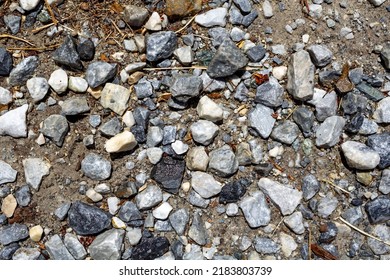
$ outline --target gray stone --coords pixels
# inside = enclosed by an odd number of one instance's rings
[[[149,127],[147,135],[147,146],[149,147],[153,147],[157,146],[162,142],[163,138],[163,133],[162,129],[157,126],[152,126],[154,127]]]
[[[149,160],[152,164],[156,164],[160,161],[163,154],[163,150],[159,148],[155,147],[151,147],[153,148],[148,148],[146,151]]]
[[[69,131],[69,125],[66,118],[64,116],[60,115],[51,115],[43,121],[43,123],[41,131],[44,136],[50,139],[53,143],[59,147],[61,147],[63,144],[65,137]]]
[[[248,115],[249,127],[253,128],[261,137],[265,139],[268,138],[271,133],[273,128],[276,121],[272,116],[274,112],[272,109],[260,104],[257,104],[256,107],[251,110]]]
[[[364,118],[361,126],[358,133],[362,135],[369,135],[376,134],[378,131],[379,126],[373,121],[367,118]]]
[[[111,174],[112,167],[110,161],[109,161],[105,159],[101,156],[94,153],[90,153],[82,160],[81,164],[81,168],[83,172],[85,175],[93,180],[105,180],[109,178]]]
[[[169,221],[171,225],[174,229],[178,235],[183,235],[186,227],[189,221],[189,214],[187,209],[182,208],[172,212],[169,216]]]
[[[390,192],[390,169],[385,169],[387,170],[383,170],[381,180],[379,186],[379,191],[383,193],[384,194],[389,194]]]
[[[348,92],[347,94],[343,96],[341,105],[345,114],[354,114],[365,109],[367,105],[367,98],[359,94],[357,94],[353,92]]]
[[[362,211],[360,207],[353,207],[346,209],[341,215],[342,217],[350,223],[354,225],[356,225],[363,221],[363,215]]]
[[[255,164],[260,164],[263,158],[263,152],[262,145],[258,139],[252,139],[249,141],[250,149],[251,147],[252,159],[252,163]]]
[[[386,97],[385,96],[382,92],[375,88],[371,86],[367,83],[366,82],[362,82],[355,87],[361,92],[368,98],[376,102],[381,100]]]
[[[332,61],[333,53],[324,45],[317,45],[317,44],[311,46],[307,49],[315,66],[319,67],[323,67],[327,65]]]
[[[91,88],[95,88],[101,85],[114,78],[116,74],[117,70],[117,65],[101,61],[97,61],[90,64],[87,69],[85,78]]]
[[[390,123],[390,97],[389,97],[382,99],[377,105],[377,107],[373,115],[373,117],[377,123]]]
[[[123,18],[130,26],[137,27],[141,27],[145,22],[149,15],[149,13],[147,9],[143,7],[139,7],[136,5],[126,5],[124,9]]]
[[[304,200],[307,201],[314,197],[318,192],[320,189],[320,184],[319,182],[314,175],[309,174],[303,178],[302,184],[302,188],[303,196]]]
[[[13,86],[24,85],[24,84],[28,79],[32,77],[32,76],[39,64],[39,60],[37,56],[29,56],[21,61],[16,67],[11,70],[9,77],[9,82],[11,86]]]
[[[101,119],[100,115],[90,115],[89,118],[89,123],[92,127],[96,128],[97,127],[101,124]]]
[[[287,120],[282,123],[273,129],[271,136],[271,138],[282,143],[289,145],[291,145],[295,140],[298,136],[299,132],[299,130],[298,126],[294,123],[290,121]]]
[[[73,97],[67,99],[60,105],[62,109],[61,113],[67,116],[72,116],[81,114],[89,112],[90,110],[87,100],[85,97]]]
[[[71,206],[71,204],[70,202],[67,202],[63,203],[56,209],[54,213],[57,218],[61,221],[63,221],[67,216],[69,210]]]
[[[21,18],[22,17],[11,14],[7,15],[6,14],[3,18],[5,24],[8,28],[9,29],[11,34],[15,34],[19,32],[21,23]]]
[[[165,145],[170,144],[174,142],[175,142],[176,138],[176,133],[177,131],[176,126],[164,126],[163,133],[163,139],[162,144]]]
[[[246,54],[251,62],[259,62],[265,57],[266,53],[266,49],[261,45],[257,45],[253,47],[246,51]]]
[[[236,149],[236,159],[238,162],[239,166],[242,166],[251,165],[253,160],[252,155],[251,149],[249,144],[244,142],[243,142],[239,144],[238,145]]]
[[[245,32],[239,28],[237,27],[233,27],[230,33],[230,35],[231,39],[235,42],[239,42],[244,39],[245,35]]]
[[[53,52],[52,57],[55,63],[61,66],[64,66],[69,69],[75,71],[79,71],[83,70],[83,66],[81,62],[80,57],[77,51],[75,42],[73,41],[72,37],[68,35],[65,39],[64,43],[55,51]]]
[[[51,166],[48,162],[39,158],[28,158],[24,160],[23,159],[23,163],[25,176],[26,183],[28,184],[36,190],[38,190],[44,176],[49,175],[49,171]]]
[[[358,67],[360,68],[355,68],[350,70],[348,76],[349,80],[355,85],[359,84],[362,80],[363,74],[363,68]]]
[[[316,132],[316,146],[320,147],[321,148],[329,148],[337,144],[341,135],[346,122],[345,119],[339,116],[332,116],[325,119],[325,120],[318,128]]]
[[[389,198],[385,196],[379,196],[379,197],[372,201],[367,202],[365,206],[365,210],[369,219],[370,223],[375,224],[386,222],[390,219],[390,198]]]
[[[332,196],[328,196],[321,198],[317,206],[318,215],[323,218],[326,218],[330,216],[337,207],[338,203],[338,201],[335,197],[331,195]]]
[[[245,102],[248,100],[248,95],[249,91],[248,89],[242,81],[236,88],[235,95],[234,93],[234,98],[238,100],[238,101]]]
[[[128,107],[127,103],[129,99],[130,95],[130,91],[126,88],[122,86],[110,83],[107,83],[104,87],[101,94],[101,101],[100,99],[101,104],[104,108],[108,108],[110,109],[119,115],[123,115],[126,110]]]
[[[4,114],[0,116],[0,135],[8,135],[14,138],[27,137],[27,130],[26,117],[28,108],[28,104],[26,104],[11,110]]]
[[[25,185],[16,190],[15,195],[15,197],[19,206],[26,207],[30,203],[31,199],[31,193],[29,188],[28,185]]]
[[[1,47],[0,48],[0,76],[8,76],[10,73],[13,67],[13,59],[11,53],[8,52],[5,48]]]
[[[215,180],[213,176],[209,174],[203,172],[197,171],[191,173],[191,185],[194,190],[202,197],[207,199],[208,198],[218,195],[221,191],[222,187],[222,184]]]
[[[290,94],[296,99],[301,101],[305,101],[311,99],[314,93],[314,72],[315,68],[310,59],[309,53],[303,50],[294,53],[291,58],[289,63],[287,75],[288,77],[287,89]]]
[[[136,199],[135,197],[137,206],[140,211],[145,210],[151,209],[153,207],[159,204],[163,199],[163,195],[161,190],[158,186],[154,185],[151,185],[141,192],[137,194]]]
[[[328,93],[315,104],[316,110],[316,116],[317,120],[322,122],[323,121],[328,117],[336,115],[338,105],[337,102],[337,97],[336,92],[332,91],[331,93]]]
[[[0,161],[0,185],[3,184],[13,182],[16,180],[17,175],[17,171],[12,168],[9,164],[1,160]]]
[[[51,258],[51,259],[58,260],[74,260],[73,256],[70,253],[65,246],[59,235],[55,235],[50,238],[50,240],[45,243],[45,246]]]
[[[229,11],[229,20],[232,25],[238,25],[242,24],[244,18],[239,9],[234,5],[232,5]]]
[[[311,136],[312,132],[312,128],[314,123],[314,115],[312,111],[305,107],[298,107],[293,113],[293,119],[299,127],[301,130],[304,136],[307,137]]]
[[[12,102],[13,98],[12,99],[12,95],[10,91],[2,87],[0,87],[0,105],[6,105]]]
[[[290,230],[291,229],[294,233],[298,234],[302,234],[305,232],[305,228],[303,224],[303,216],[301,212],[297,211],[290,215],[285,217],[284,222]]]
[[[66,233],[64,237],[64,245],[65,245],[67,249],[76,260],[81,260],[86,258],[87,254],[87,253],[83,245],[81,244],[76,235],[68,233]]]
[[[188,74],[183,74],[179,75],[174,75],[172,81],[170,88],[173,100],[182,104],[186,107],[188,102],[192,99],[198,96],[203,87],[202,81],[200,77]]]
[[[123,129],[122,124],[118,118],[116,117],[114,117],[107,122],[102,125],[99,129],[99,130],[102,134],[103,135],[108,137],[112,137],[120,133],[122,130]]]
[[[199,213],[200,212],[196,212],[193,217],[191,225],[188,232],[188,236],[195,242],[199,245],[202,246],[206,245],[208,237],[203,220]]]
[[[97,236],[96,238],[89,247],[89,252],[92,259],[97,260],[119,260],[122,254],[121,250],[125,233],[125,231],[121,229],[111,229]]]
[[[390,44],[386,44],[383,48],[381,52],[381,58],[386,69],[389,70],[390,70]]]
[[[259,188],[267,195],[280,211],[284,215],[288,215],[292,214],[301,201],[302,197],[302,192],[299,191],[288,186],[282,185],[275,181],[273,181],[267,178],[261,178],[258,183]]]
[[[220,26],[224,27],[226,24],[227,9],[225,8],[215,8],[204,13],[200,14],[195,17],[195,22],[200,25],[204,27],[207,27]]]
[[[200,77],[202,79],[203,85],[203,91],[209,93],[222,90],[225,89],[226,85],[227,84],[223,81],[210,78],[210,77],[205,70]]]
[[[27,81],[26,85],[31,97],[32,97],[35,102],[42,101],[40,100],[44,99],[49,89],[49,85],[46,79],[41,77],[35,77],[28,80]]]
[[[367,243],[371,250],[377,255],[381,255],[388,254],[390,251],[390,246],[385,244],[384,243],[379,241],[372,238],[368,238]],[[373,230],[371,234],[377,237],[381,240],[388,243],[390,242],[390,229],[388,226],[384,225],[376,225]]]
[[[154,225],[154,230],[157,232],[170,232],[174,230],[169,222],[170,221],[164,220],[157,220]]]
[[[36,260],[41,259],[41,253],[39,249],[37,248],[20,248],[16,250],[12,257],[12,260]]]
[[[174,55],[175,57],[182,65],[186,66],[191,65],[194,60],[194,52],[193,52],[191,47],[189,46],[185,46],[180,48],[179,48],[174,51]]]
[[[152,85],[150,82],[143,78],[135,85],[134,84],[134,89],[138,99],[142,99],[153,96],[154,92]]]
[[[223,177],[227,177],[232,175],[237,172],[238,168],[238,162],[236,158],[234,153],[229,145],[225,145],[220,148],[213,150],[209,155],[209,161],[208,170],[218,176]]]
[[[256,103],[260,103],[266,106],[274,108],[274,107],[278,107],[282,105],[283,99],[282,100],[284,89],[274,77],[270,77],[268,82],[266,82],[257,87],[256,93],[255,100]]]
[[[131,226],[142,226],[144,222],[141,214],[137,207],[134,203],[130,201],[126,201],[121,207],[119,211],[118,216],[120,219],[126,223]]]
[[[263,13],[265,18],[270,18],[274,15],[273,13],[273,9],[271,4],[270,1],[266,0],[263,3],[262,7],[263,9]]]
[[[191,191],[188,196],[188,202],[193,205],[197,207],[203,208],[207,208],[208,204],[209,206],[210,201],[209,199],[205,199],[200,196],[197,192],[193,191]]]
[[[371,170],[375,168],[379,164],[380,160],[379,153],[362,143],[354,141],[348,141],[341,144],[341,149],[348,163],[349,167],[354,168],[361,170]]]
[[[383,4],[386,0],[369,0],[371,4],[372,4],[376,7],[377,7]]]
[[[214,139],[217,135],[219,131],[219,130],[218,126],[213,123],[213,122],[205,120],[199,120],[191,125],[190,128],[194,141],[201,144],[206,146],[212,143]]]
[[[0,244],[4,245],[4,246],[14,242],[17,242],[25,239],[29,237],[29,232],[27,226],[21,224],[15,223],[13,224],[12,224],[0,227]]]
[[[168,58],[172,55],[177,46],[177,36],[174,32],[170,31],[159,31],[161,32],[153,33],[146,37],[146,56],[148,61],[154,62]]]
[[[253,241],[253,244],[255,248],[256,251],[261,254],[275,254],[279,252],[280,251],[280,247],[276,242],[269,238],[265,237],[257,237],[257,235]]]
[[[380,162],[378,166],[381,169],[385,168],[390,166],[390,133],[386,132],[382,133],[373,135],[368,137],[367,141],[367,145],[373,149],[379,154],[380,158]]]
[[[228,32],[225,28],[221,27],[216,27],[209,29],[208,34],[210,37],[213,46],[217,48],[218,46],[222,44],[222,43],[229,35],[228,36]]]
[[[126,236],[130,244],[133,246],[138,244],[142,237],[142,232],[141,228],[132,228],[128,227],[126,230]]]
[[[268,225],[271,219],[271,211],[268,206],[265,197],[263,193],[259,191],[257,191],[243,198],[239,204],[239,208],[240,207],[248,224],[252,228],[257,228],[261,226],[265,226]]]
[[[250,0],[233,0],[234,4],[244,13],[248,13],[251,12],[252,8],[252,5]]]
[[[80,42],[77,46],[77,51],[81,60],[86,61],[92,61],[95,55],[95,46],[94,42],[90,39],[84,39],[84,40]]]
[[[203,96],[199,101],[196,109],[199,116],[199,118],[208,120],[213,122],[217,122],[222,120],[223,118],[223,110],[213,101],[208,97],[207,96]]]
[[[293,237],[281,231],[279,235],[280,244],[281,246],[281,250],[285,257],[287,258],[291,255],[293,251],[297,249],[298,245],[295,241]]]

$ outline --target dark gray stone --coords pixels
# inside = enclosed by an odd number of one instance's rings
[[[234,98],[238,100],[239,101],[243,102],[247,101],[248,97],[249,90],[248,89],[242,81],[237,87],[234,96]]]
[[[145,132],[145,130],[142,126],[138,125],[131,127],[131,132],[132,132],[137,142],[143,144],[141,143],[145,143],[147,140],[147,136]]]
[[[360,113],[356,113],[347,124],[345,127],[345,129],[347,132],[354,133],[354,134],[358,133],[363,124],[364,120],[364,115]]]
[[[249,49],[246,53],[246,54],[251,62],[259,62],[264,58],[266,53],[266,49],[262,46],[260,45],[258,45],[254,47]]]
[[[387,70],[390,70],[390,44],[386,44],[383,48],[380,55],[384,66]],[[390,8],[390,6],[386,8],[389,10]]]
[[[293,120],[294,120],[301,130],[304,136],[307,137],[311,136],[312,132],[312,128],[314,123],[314,115],[312,111],[305,107],[299,107],[294,111],[293,116]]]
[[[15,192],[15,197],[17,201],[18,205],[23,207],[28,206],[31,200],[31,193],[28,185],[25,185],[21,187]]]
[[[184,74],[180,75],[174,75],[170,89],[172,96],[172,100],[177,103],[182,104],[186,107],[190,101],[199,95],[203,87],[203,83],[200,77],[188,74]]]
[[[111,223],[111,215],[97,207],[86,204],[80,201],[75,201],[72,205],[68,213],[68,222],[70,227],[79,235],[93,235],[97,234],[110,227]]]
[[[305,201],[307,201],[314,197],[318,192],[320,189],[320,184],[318,180],[317,180],[315,176],[310,174],[304,177],[302,183],[302,187],[303,197]]]
[[[320,233],[319,242],[324,243],[331,243],[336,237],[338,233],[338,229],[334,222],[328,222],[324,225],[326,225],[326,230]]]
[[[179,236],[184,234],[185,229],[189,221],[189,215],[188,210],[187,210],[183,208],[175,211],[169,215],[169,221],[171,225]]]
[[[81,60],[84,61],[92,61],[95,55],[95,46],[92,40],[88,39],[86,40],[77,45],[77,51]]]
[[[144,221],[142,216],[136,205],[132,202],[130,201],[126,201],[121,207],[119,211],[118,216],[119,218],[130,226],[134,226],[138,227],[143,225]]]
[[[260,103],[264,105],[272,108],[281,106],[283,101],[282,96],[283,98],[284,89],[274,77],[270,77],[269,81],[264,83],[257,87],[256,93],[255,100],[256,103]]]
[[[66,118],[64,116],[60,115],[51,115],[43,121],[43,125],[41,131],[44,136],[50,139],[53,143],[59,147],[62,147],[65,137],[69,131],[69,125]]]
[[[343,97],[341,105],[345,114],[354,114],[357,112],[364,111],[367,105],[367,98],[359,94],[353,92],[349,92]]]
[[[359,84],[362,80],[363,74],[363,68],[354,68],[349,71],[349,75],[348,76],[351,82],[355,85]]]
[[[242,24],[243,18],[243,16],[238,8],[234,5],[232,5],[229,11],[229,20],[232,25],[238,25]]]
[[[14,254],[20,247],[21,246],[17,243],[12,243],[7,246],[4,246],[0,251],[0,260],[11,260]]]
[[[83,66],[80,59],[79,55],[76,49],[76,45],[71,36],[67,36],[64,42],[57,50],[53,52],[52,57],[55,63],[59,65],[74,71],[79,71],[83,70]]]
[[[228,32],[225,28],[221,27],[217,27],[209,29],[208,34],[210,36],[211,40],[213,46],[216,47],[220,46],[224,40],[228,37],[229,37],[229,33]]]
[[[112,137],[116,135],[122,131],[123,127],[122,128],[122,124],[120,121],[117,117],[115,117],[110,120],[102,125],[99,129],[99,130],[102,134],[103,135],[108,137]]]
[[[252,5],[250,0],[233,0],[234,4],[244,13],[248,13],[251,12],[252,8]]]
[[[355,87],[361,92],[368,98],[376,102],[386,97],[382,92],[377,89],[374,88],[365,82],[362,82]]]
[[[354,225],[356,225],[362,222],[363,220],[363,214],[361,208],[362,207],[353,207],[349,208],[342,213],[341,216],[350,223]]]
[[[244,16],[242,20],[242,22],[241,24],[246,27],[249,27],[258,16],[258,11],[255,9],[253,9],[249,14]]]
[[[153,237],[149,238],[143,238],[139,244],[135,246],[132,252],[131,259],[136,260],[152,260],[161,256],[165,254],[169,249],[170,244],[168,239],[165,237]]]
[[[247,179],[241,179],[234,181],[230,182],[223,186],[219,196],[219,203],[223,203],[223,204],[236,202],[245,194],[246,190],[249,186],[252,183]]]
[[[287,120],[285,121],[274,128],[271,134],[271,138],[282,143],[289,145],[291,145],[295,140],[298,136],[299,132],[299,129],[297,125],[293,122]]]
[[[101,85],[114,78],[116,74],[117,70],[117,65],[101,61],[97,61],[90,64],[87,69],[85,78],[91,88],[95,88]]]
[[[0,76],[8,76],[10,73],[13,67],[13,59],[11,53],[10,53],[4,48],[0,47]]]
[[[386,132],[385,133],[377,134],[369,136],[367,140],[367,145],[379,153],[380,158],[380,162],[378,166],[381,170],[390,166],[390,133]]]
[[[390,198],[389,198],[385,196],[379,196],[379,197],[372,201],[368,202],[365,206],[365,210],[368,216],[370,223],[375,224],[382,223],[387,221],[390,220]]]
[[[175,142],[176,138],[176,134],[177,130],[175,126],[165,126],[163,130],[163,140],[162,144],[165,145],[170,144],[174,142]]]
[[[199,213],[200,212],[196,212],[193,217],[191,225],[188,232],[188,236],[196,243],[201,246],[202,246],[206,245],[208,237],[204,223],[203,219],[202,218]]]
[[[111,165],[110,161],[109,161],[105,159],[101,156],[94,153],[90,153],[82,160],[81,164],[81,168],[84,174],[88,177],[94,180],[104,180],[108,179],[111,175],[112,168]]]
[[[185,169],[185,163],[183,160],[179,160],[169,157],[163,157],[160,162],[156,164],[153,168],[151,172],[151,178],[158,182],[165,191],[172,193],[177,193],[181,185]]]
[[[60,105],[62,109],[62,114],[68,116],[72,116],[89,112],[90,110],[87,100],[85,97],[74,97],[66,99],[61,105]]]
[[[153,96],[154,93],[153,88],[151,83],[145,79],[141,79],[135,86],[134,84],[134,89],[138,99],[142,99]]]
[[[147,129],[148,127],[148,126],[150,115],[151,114],[149,110],[143,107],[141,107],[139,106],[135,108],[133,112],[133,116],[137,125],[141,126],[143,129]]]
[[[33,74],[35,70],[38,66],[39,65],[39,61],[38,56],[31,56],[24,59],[15,67],[14,67],[10,73],[9,78],[9,82],[11,86],[15,86],[24,85],[27,80],[32,77]]]
[[[177,46],[177,36],[174,32],[170,31],[159,31],[161,32],[154,33],[146,37],[146,55],[148,61],[154,62],[168,58],[172,55]]]
[[[1,227],[0,228],[0,244],[5,245],[7,245],[11,243],[20,241],[25,239],[29,237],[29,231],[26,225],[15,223],[14,224],[8,225]]]
[[[11,34],[15,34],[19,32],[21,24],[21,18],[22,17],[18,16],[12,14],[8,14],[10,15],[5,15],[3,19],[5,24],[8,28],[10,30]]]

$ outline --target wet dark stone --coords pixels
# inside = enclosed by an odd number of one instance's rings
[[[324,243],[329,243],[333,241],[336,237],[338,233],[338,229],[336,225],[332,222],[328,222],[327,224],[326,222],[326,231],[320,233],[319,242]]]
[[[97,234],[110,227],[111,223],[111,215],[97,207],[86,204],[80,201],[75,201],[72,205],[68,213],[68,222],[70,227],[79,235],[93,235]]]
[[[76,45],[72,37],[71,36],[67,36],[64,42],[57,50],[53,52],[52,57],[56,64],[63,66],[68,69],[75,71],[79,71],[83,70],[83,66],[81,62],[79,54],[78,54],[76,49]]]
[[[372,135],[368,137],[367,141],[367,145],[379,153],[380,157],[380,162],[378,166],[378,168],[382,169],[386,168],[390,166],[390,133],[386,132],[385,133]]]
[[[0,250],[0,260],[11,260],[13,255],[20,247],[18,243],[12,243],[7,246],[6,246]]]
[[[134,248],[132,252],[131,259],[136,260],[152,260],[161,256],[165,254],[169,249],[170,244],[167,238],[165,237],[153,237],[151,238],[143,238],[140,243],[136,246]]]
[[[81,60],[84,61],[92,61],[95,55],[95,46],[91,39],[89,39],[84,41],[77,46],[77,51]]]
[[[151,174],[151,178],[160,184],[161,184],[163,189],[168,192],[173,193],[177,193],[181,185],[185,168],[185,163],[183,160],[179,160],[169,157],[163,157],[161,161],[152,168]]]
[[[239,180],[227,183],[221,190],[221,192],[219,198],[219,203],[224,203],[222,204],[238,202],[237,201],[245,194],[247,187],[252,183],[247,179],[241,179]]]
[[[381,223],[390,220],[390,198],[389,198],[385,196],[380,196],[374,200],[369,202],[365,205],[365,209],[369,219],[370,223],[375,224]]]

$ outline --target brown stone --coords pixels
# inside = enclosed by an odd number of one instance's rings
[[[202,0],[166,0],[166,6],[165,13],[168,17],[173,18],[181,18],[190,15],[194,14],[200,11],[202,7]]]

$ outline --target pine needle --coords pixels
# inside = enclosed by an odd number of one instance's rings
[[[175,32],[176,34],[181,32],[182,31],[189,25],[190,25],[197,15],[196,15],[192,17],[183,27],[176,31]]]
[[[332,182],[324,179],[321,180],[321,181],[326,183],[332,186],[337,189],[338,189],[343,192],[349,195],[350,195],[352,194],[348,191],[338,186]]]
[[[4,34],[0,34],[0,39],[4,38],[8,38],[21,41],[26,43],[32,46],[34,46],[34,44],[26,40],[12,35]]]

